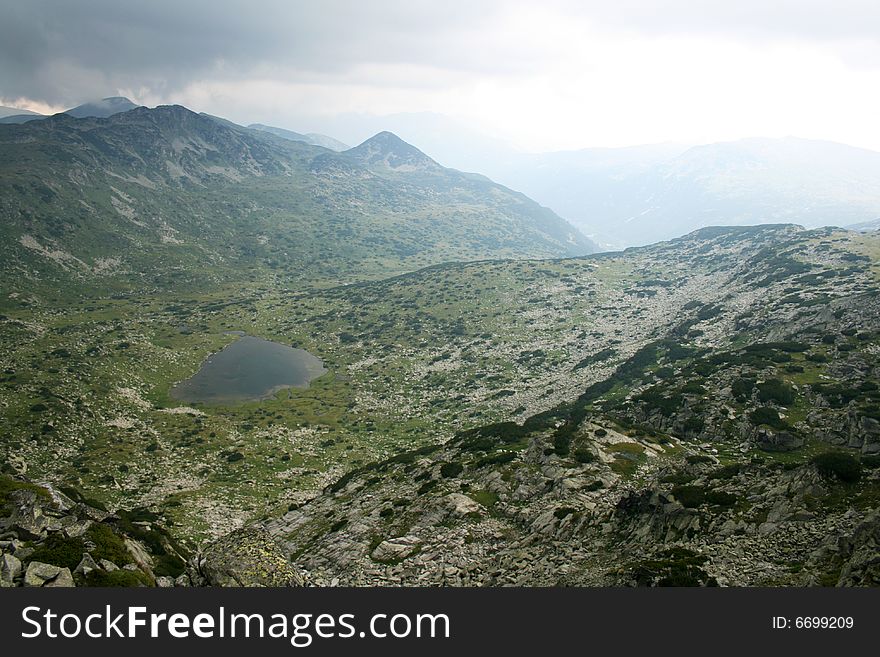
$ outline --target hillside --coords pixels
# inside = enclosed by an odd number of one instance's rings
[[[337,152],[348,150],[349,146],[329,136],[315,133],[304,134],[281,128],[260,124],[249,124],[248,128],[270,133],[280,137],[294,141],[300,141],[314,145],[323,147]]]
[[[2,460],[8,470],[74,486],[111,508],[150,508],[185,546],[255,523],[311,582],[467,584],[646,583],[638,568],[686,569],[694,582],[762,583],[837,582],[862,547],[844,555],[816,552],[840,536],[860,546],[878,500],[876,360],[878,333],[877,236],[839,231],[809,231],[793,226],[703,230],[678,240],[619,253],[549,261],[499,261],[440,265],[389,279],[327,289],[187,296],[171,302],[166,295],[92,300],[75,310],[18,308],[0,321],[5,367],[0,393],[7,436]],[[321,359],[328,372],[303,390],[281,392],[268,399],[235,404],[184,405],[168,396],[174,383],[191,375],[208,356],[236,339],[237,330],[306,349]]]
[[[73,286],[78,289],[182,289],[235,282],[283,281],[288,284],[342,281],[408,270],[442,261],[511,256],[532,257],[560,256],[591,252],[592,244],[551,212],[505,187],[437,166],[428,174],[397,169],[390,176],[357,159],[358,148],[339,156],[325,149],[232,126],[174,105],[155,109],[139,108],[102,119],[74,119],[64,114],[20,125],[0,126],[0,214],[2,218],[2,276],[18,294]],[[338,157],[345,167],[329,166],[327,158]]]
[[[579,383],[579,395],[536,414],[520,406],[519,422],[500,421],[460,431],[450,441],[396,454],[348,473],[311,501],[259,525],[274,535],[293,563],[318,582],[348,585],[878,585],[880,578],[875,559],[880,521],[880,431],[877,384],[878,304],[876,242],[844,233],[772,228],[703,231],[668,244],[616,256],[560,263],[556,279],[561,289],[585,288],[599,292],[596,309],[628,326],[622,312],[661,320],[639,340],[608,340],[591,333],[593,353],[578,361],[573,353],[550,369]],[[613,288],[639,308],[611,302],[600,273],[607,266],[623,277]],[[541,351],[523,351],[517,361],[528,371]],[[507,383],[515,401],[531,375]],[[657,279],[631,277],[636,267],[663,272]],[[464,361],[455,361],[451,370],[463,375]],[[537,386],[558,390],[550,377]],[[551,316],[546,300],[537,306]]]

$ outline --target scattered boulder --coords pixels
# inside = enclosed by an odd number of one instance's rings
[[[11,587],[16,586],[15,580],[19,577],[22,571],[22,564],[20,560],[11,554],[3,554],[0,558],[0,588]]]
[[[197,561],[197,570],[207,585],[231,587],[280,587],[303,586],[303,579],[293,568],[272,537],[264,530],[252,527],[246,527],[232,532],[208,545],[202,552]]]
[[[766,451],[775,452],[785,452],[797,450],[804,445],[804,438],[787,431],[780,431],[776,432],[762,427],[756,430],[755,437],[756,442],[759,448]]]
[[[88,573],[99,568],[99,567],[90,554],[85,553],[82,559],[74,571],[75,574],[88,575]]]
[[[375,561],[385,562],[400,561],[409,557],[416,553],[422,545],[422,541],[418,537],[409,535],[388,539],[383,541],[372,551],[371,556]]]
[[[475,513],[479,514],[481,510],[481,506],[471,498],[461,493],[450,493],[445,498],[447,504],[452,514],[456,516],[463,517]]]
[[[36,561],[32,561],[28,566],[24,578],[24,587],[73,587],[75,586],[72,574],[69,568],[64,568]]]
[[[12,508],[12,512],[5,524],[17,534],[20,539],[35,540],[45,537],[45,533],[50,521],[43,512],[44,499],[39,496],[35,491],[27,489],[20,489],[12,492],[9,496],[9,502]]]

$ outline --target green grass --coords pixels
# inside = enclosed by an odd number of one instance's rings
[[[485,490],[470,491],[468,495],[476,502],[490,510],[498,501],[498,494]]]

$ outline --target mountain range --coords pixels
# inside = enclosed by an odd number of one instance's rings
[[[590,253],[596,247],[563,219],[522,195],[485,178],[448,169],[390,133],[382,133],[342,153],[246,128],[175,105],[151,109],[140,107],[101,118],[76,118],[68,112],[18,125],[0,126],[0,214],[3,218],[3,276],[9,280],[53,285],[64,281],[88,286],[198,284],[203,275],[220,280],[255,279],[268,275],[290,281],[343,280],[410,270],[444,261],[506,257],[554,257]]]
[[[789,137],[781,139],[757,138],[700,145],[669,143],[619,148],[601,148],[529,154],[516,151],[500,140],[494,140],[440,114],[397,114],[379,119],[350,115],[326,126],[350,135],[370,128],[382,133],[386,124],[434,156],[436,161],[463,171],[477,171],[538,201],[574,225],[604,249],[615,249],[670,239],[702,227],[713,225],[746,225],[793,221],[809,227],[858,225],[860,230],[869,229],[880,216],[880,153],[830,142]],[[338,139],[315,132],[303,133],[253,122],[248,129],[342,153],[350,147]],[[77,118],[106,117],[138,107],[126,98],[112,97],[80,105],[64,112]],[[0,109],[0,123],[24,123],[45,117],[13,108]],[[245,127],[213,116],[235,131]]]
[[[299,141],[322,147],[336,151],[341,151],[348,150],[350,147],[346,144],[331,137],[315,133],[302,134],[289,130],[255,123],[248,125],[248,128],[268,132],[277,136],[294,141]]]
[[[437,113],[404,113],[378,117],[351,114],[314,123],[323,131],[345,138],[367,131],[386,128],[433,155],[442,164],[462,170],[477,171],[530,196],[580,228],[607,250],[675,238],[697,228],[712,225],[742,225],[791,221],[812,227],[827,225],[847,226],[880,218],[880,194],[878,188],[880,153],[833,142],[794,138],[755,138],[704,144],[668,143],[536,153],[521,152],[502,140],[491,138],[464,122]]]
[[[880,218],[880,153],[830,142],[792,138],[776,139],[749,139],[690,147],[668,144],[620,149],[590,149],[582,151],[554,153],[503,160],[507,169],[489,168],[486,173],[525,192],[560,213],[598,241],[614,247],[646,244],[679,236],[704,226],[794,222],[810,227],[830,225],[844,226]]]

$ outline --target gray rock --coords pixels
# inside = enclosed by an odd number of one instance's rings
[[[220,538],[207,546],[198,559],[198,569],[208,584],[216,586],[272,587],[303,586],[302,577],[295,571],[272,537],[264,530],[251,527],[245,527]]]
[[[116,564],[106,559],[100,559],[98,563],[104,570],[108,572],[112,572],[119,569]]]
[[[148,572],[152,572],[153,560],[151,556],[149,555],[140,542],[125,537],[124,541],[125,545],[138,567],[143,570]]]
[[[444,499],[452,514],[461,517],[465,516],[472,513],[480,513],[482,508],[479,504],[469,497],[460,493],[450,493]]]
[[[86,575],[90,572],[99,568],[98,564],[94,560],[90,554],[85,553],[79,564],[77,566],[74,571],[75,574],[79,574]]]
[[[75,586],[72,575],[69,568],[63,568],[49,564],[34,561],[29,564],[24,577],[24,587],[71,587]]]
[[[20,539],[35,540],[44,537],[46,528],[49,524],[49,519],[43,514],[43,507],[45,500],[34,491],[25,489],[12,491],[9,497],[13,510],[7,522],[7,526],[15,531]]]
[[[397,561],[405,559],[413,555],[422,546],[422,541],[416,536],[409,535],[388,539],[383,541],[372,551],[371,556],[375,561],[386,562]]]
[[[766,451],[777,452],[784,452],[796,450],[804,445],[804,439],[789,432],[785,431],[776,432],[763,428],[759,428],[756,432],[756,440],[758,447]]]
[[[778,527],[776,523],[770,522],[762,522],[758,527],[758,535],[765,535],[773,533],[777,531]]]
[[[0,587],[11,587],[16,586],[15,579],[19,577],[22,571],[22,564],[20,560],[11,554],[3,554],[0,558]]]
[[[171,588],[175,586],[175,581],[173,577],[167,576],[159,576],[155,579],[157,587],[162,588]]]
[[[77,520],[64,526],[62,530],[66,537],[71,538],[77,538],[83,536],[93,523],[89,520],[85,519],[83,520]]]

